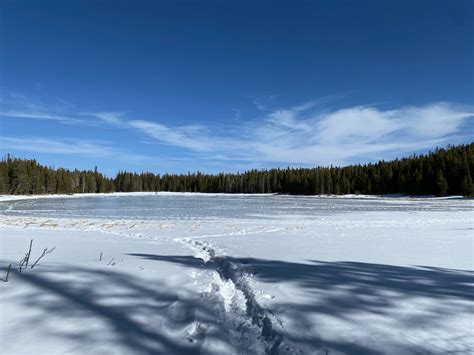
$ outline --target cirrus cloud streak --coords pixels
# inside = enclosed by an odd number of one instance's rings
[[[256,168],[290,165],[294,166],[339,165],[393,158],[402,155],[443,145],[469,141],[473,140],[472,130],[462,128],[471,127],[474,108],[447,102],[437,102],[420,106],[412,106],[387,109],[363,105],[330,110],[324,109],[315,100],[294,107],[270,110],[266,106],[257,117],[247,120],[240,120],[238,125],[214,125],[192,122],[187,125],[168,125],[157,119],[151,120],[132,118],[124,112],[108,111],[93,113],[86,111],[69,112],[40,109],[23,111],[19,109],[0,112],[0,117],[7,118],[46,120],[62,124],[85,126],[92,124],[97,125],[99,130],[101,125],[120,130],[132,130],[136,132],[137,146],[146,138],[147,142],[176,148],[172,153],[174,157],[182,155],[208,166],[210,162],[227,170],[232,166]],[[112,157],[119,152],[133,160],[146,155],[130,153],[95,142],[84,140],[53,140],[40,138],[2,137],[2,147],[20,150],[29,148],[33,151],[46,153]],[[154,148],[142,147],[143,150]]]

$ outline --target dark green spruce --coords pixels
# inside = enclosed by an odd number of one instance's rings
[[[43,166],[32,160],[13,158],[8,155],[0,161],[0,194],[45,194],[94,193],[145,191],[253,193],[281,193],[305,195],[324,194],[388,194],[433,195],[441,196],[450,195],[474,196],[474,187],[472,177],[474,173],[474,142],[466,145],[450,146],[446,149],[438,149],[426,155],[416,155],[387,162],[383,161],[373,164],[338,167],[295,168],[260,170],[252,170],[241,173],[229,174],[223,173],[210,175],[201,173],[175,174],[162,175],[145,172],[139,173],[119,172],[114,179],[106,177],[95,169],[86,171],[59,169]]]

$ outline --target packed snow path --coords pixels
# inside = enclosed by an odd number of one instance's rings
[[[393,354],[443,353],[470,354],[473,350],[473,200],[399,199],[345,199],[263,196],[141,195],[137,196],[114,196],[13,201],[0,203],[0,279],[11,262],[14,266],[8,283],[0,282],[0,349],[2,354],[47,353],[103,354],[201,353],[208,354]],[[57,247],[35,269],[20,273],[15,266],[27,250],[30,239],[34,240],[32,254],[36,258],[45,247]],[[141,205],[148,209],[140,214]]]
[[[259,303],[249,282],[252,277],[251,274],[245,271],[245,266],[233,260],[233,258],[223,255],[217,257],[215,248],[210,243],[199,241],[194,241],[189,238],[176,240],[189,245],[194,252],[194,256],[202,260],[204,267],[208,267],[213,271],[218,274],[219,278],[218,282],[213,284],[212,290],[217,293],[223,298],[226,305],[230,305],[228,318],[233,319],[229,324],[240,343],[242,337],[238,335],[246,334],[253,338],[253,347],[257,344],[261,345],[257,349],[262,353],[270,354],[293,353],[298,353],[287,344],[282,343],[283,339],[281,332],[275,329],[277,324],[282,325],[276,319],[273,313],[268,310],[263,309]],[[248,351],[248,349],[242,349],[243,352]],[[231,290],[230,294],[228,291],[229,287]],[[213,280],[218,279],[214,276]]]

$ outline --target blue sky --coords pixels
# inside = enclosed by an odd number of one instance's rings
[[[81,169],[97,167],[111,176],[121,170],[164,172],[206,171],[211,172],[290,166],[342,165],[388,159],[445,145],[469,142],[474,139],[473,124],[474,3],[470,1],[256,1],[252,2],[208,1],[22,1],[4,0],[0,7],[0,153],[37,159],[43,164]]]

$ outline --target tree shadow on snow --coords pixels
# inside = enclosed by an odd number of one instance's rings
[[[44,322],[45,313],[74,326],[63,329],[52,326],[47,328],[53,336],[63,337],[78,345],[76,352],[87,353],[87,345],[117,343],[130,354],[189,354],[206,353],[206,349],[200,348],[203,340],[198,334],[186,336],[190,323],[197,322],[208,329],[205,336],[209,342],[215,341],[228,344],[227,349],[232,349],[226,327],[220,322],[215,300],[200,299],[198,294],[173,289],[158,280],[148,284],[138,277],[106,268],[83,268],[64,266],[59,269],[54,268],[50,271],[15,273],[12,279],[26,283],[30,286],[27,291],[16,296],[25,308],[42,310],[28,319],[28,324]],[[408,329],[419,323],[425,327],[433,328],[443,314],[462,313],[472,314],[473,288],[473,272],[430,267],[405,267],[354,262],[324,262],[313,260],[301,263],[251,258],[216,257],[213,262],[204,263],[199,259],[186,255],[128,254],[152,261],[167,262],[198,269],[215,268],[217,262],[229,263],[246,272],[253,274],[257,280],[275,284],[290,282],[303,291],[311,301],[277,300],[271,304],[272,311],[284,310],[285,317],[292,320],[301,329],[312,329],[318,316],[324,316],[350,320],[352,315],[363,313],[392,317],[400,305],[400,301],[423,299],[433,306],[431,314],[424,313],[404,320]],[[324,349],[346,354],[380,354],[380,349],[372,345],[357,344],[341,335],[341,341],[329,341],[321,338],[316,334],[310,336],[295,329],[284,335],[290,342],[312,354],[316,349],[325,354]],[[400,340],[401,353],[427,353],[428,349],[415,345],[406,345]],[[95,331],[98,320],[107,332]],[[22,323],[14,334],[21,334],[26,324]]]
[[[469,271],[421,266],[406,267],[356,262],[324,262],[310,259],[305,263],[299,263],[264,259],[224,257],[225,261],[254,275],[257,280],[272,283],[290,282],[306,293],[308,301],[278,300],[270,306],[276,309],[284,310],[285,317],[293,319],[302,329],[311,329],[316,318],[321,315],[350,321],[352,316],[362,313],[389,317],[391,319],[397,314],[401,302],[419,300],[432,307],[431,312],[417,313],[412,317],[397,317],[397,322],[402,322],[406,328],[419,326],[435,328],[444,315],[471,313],[474,300],[473,273]],[[324,341],[317,336],[311,337],[300,335],[296,331],[288,335],[294,344],[304,345],[303,348],[318,349],[329,348],[345,354],[380,354],[378,349],[343,341],[339,343]],[[149,254],[129,254],[144,259],[168,262],[196,268],[216,268],[216,261],[205,263],[191,256],[183,255],[170,256]],[[414,344],[404,344],[400,340],[399,349],[406,353],[426,353],[427,349]]]
[[[135,354],[200,354],[202,339],[199,334],[187,333],[193,322],[213,329],[206,336],[224,343],[228,339],[224,327],[217,323],[216,311],[211,302],[200,302],[197,293],[175,292],[166,285],[158,281],[148,284],[132,275],[110,270],[69,267],[61,267],[60,270],[14,273],[14,281],[28,283],[28,291],[17,296],[26,309],[42,310],[38,315],[30,315],[27,322],[31,325],[46,322],[47,336],[59,339],[63,338],[76,345],[71,351],[75,353],[114,353],[118,348],[120,353]],[[25,325],[23,322],[14,333],[19,335],[19,341]],[[59,320],[61,325],[54,325],[55,320]],[[116,348],[109,345],[121,344]],[[87,348],[92,344],[92,349]]]

